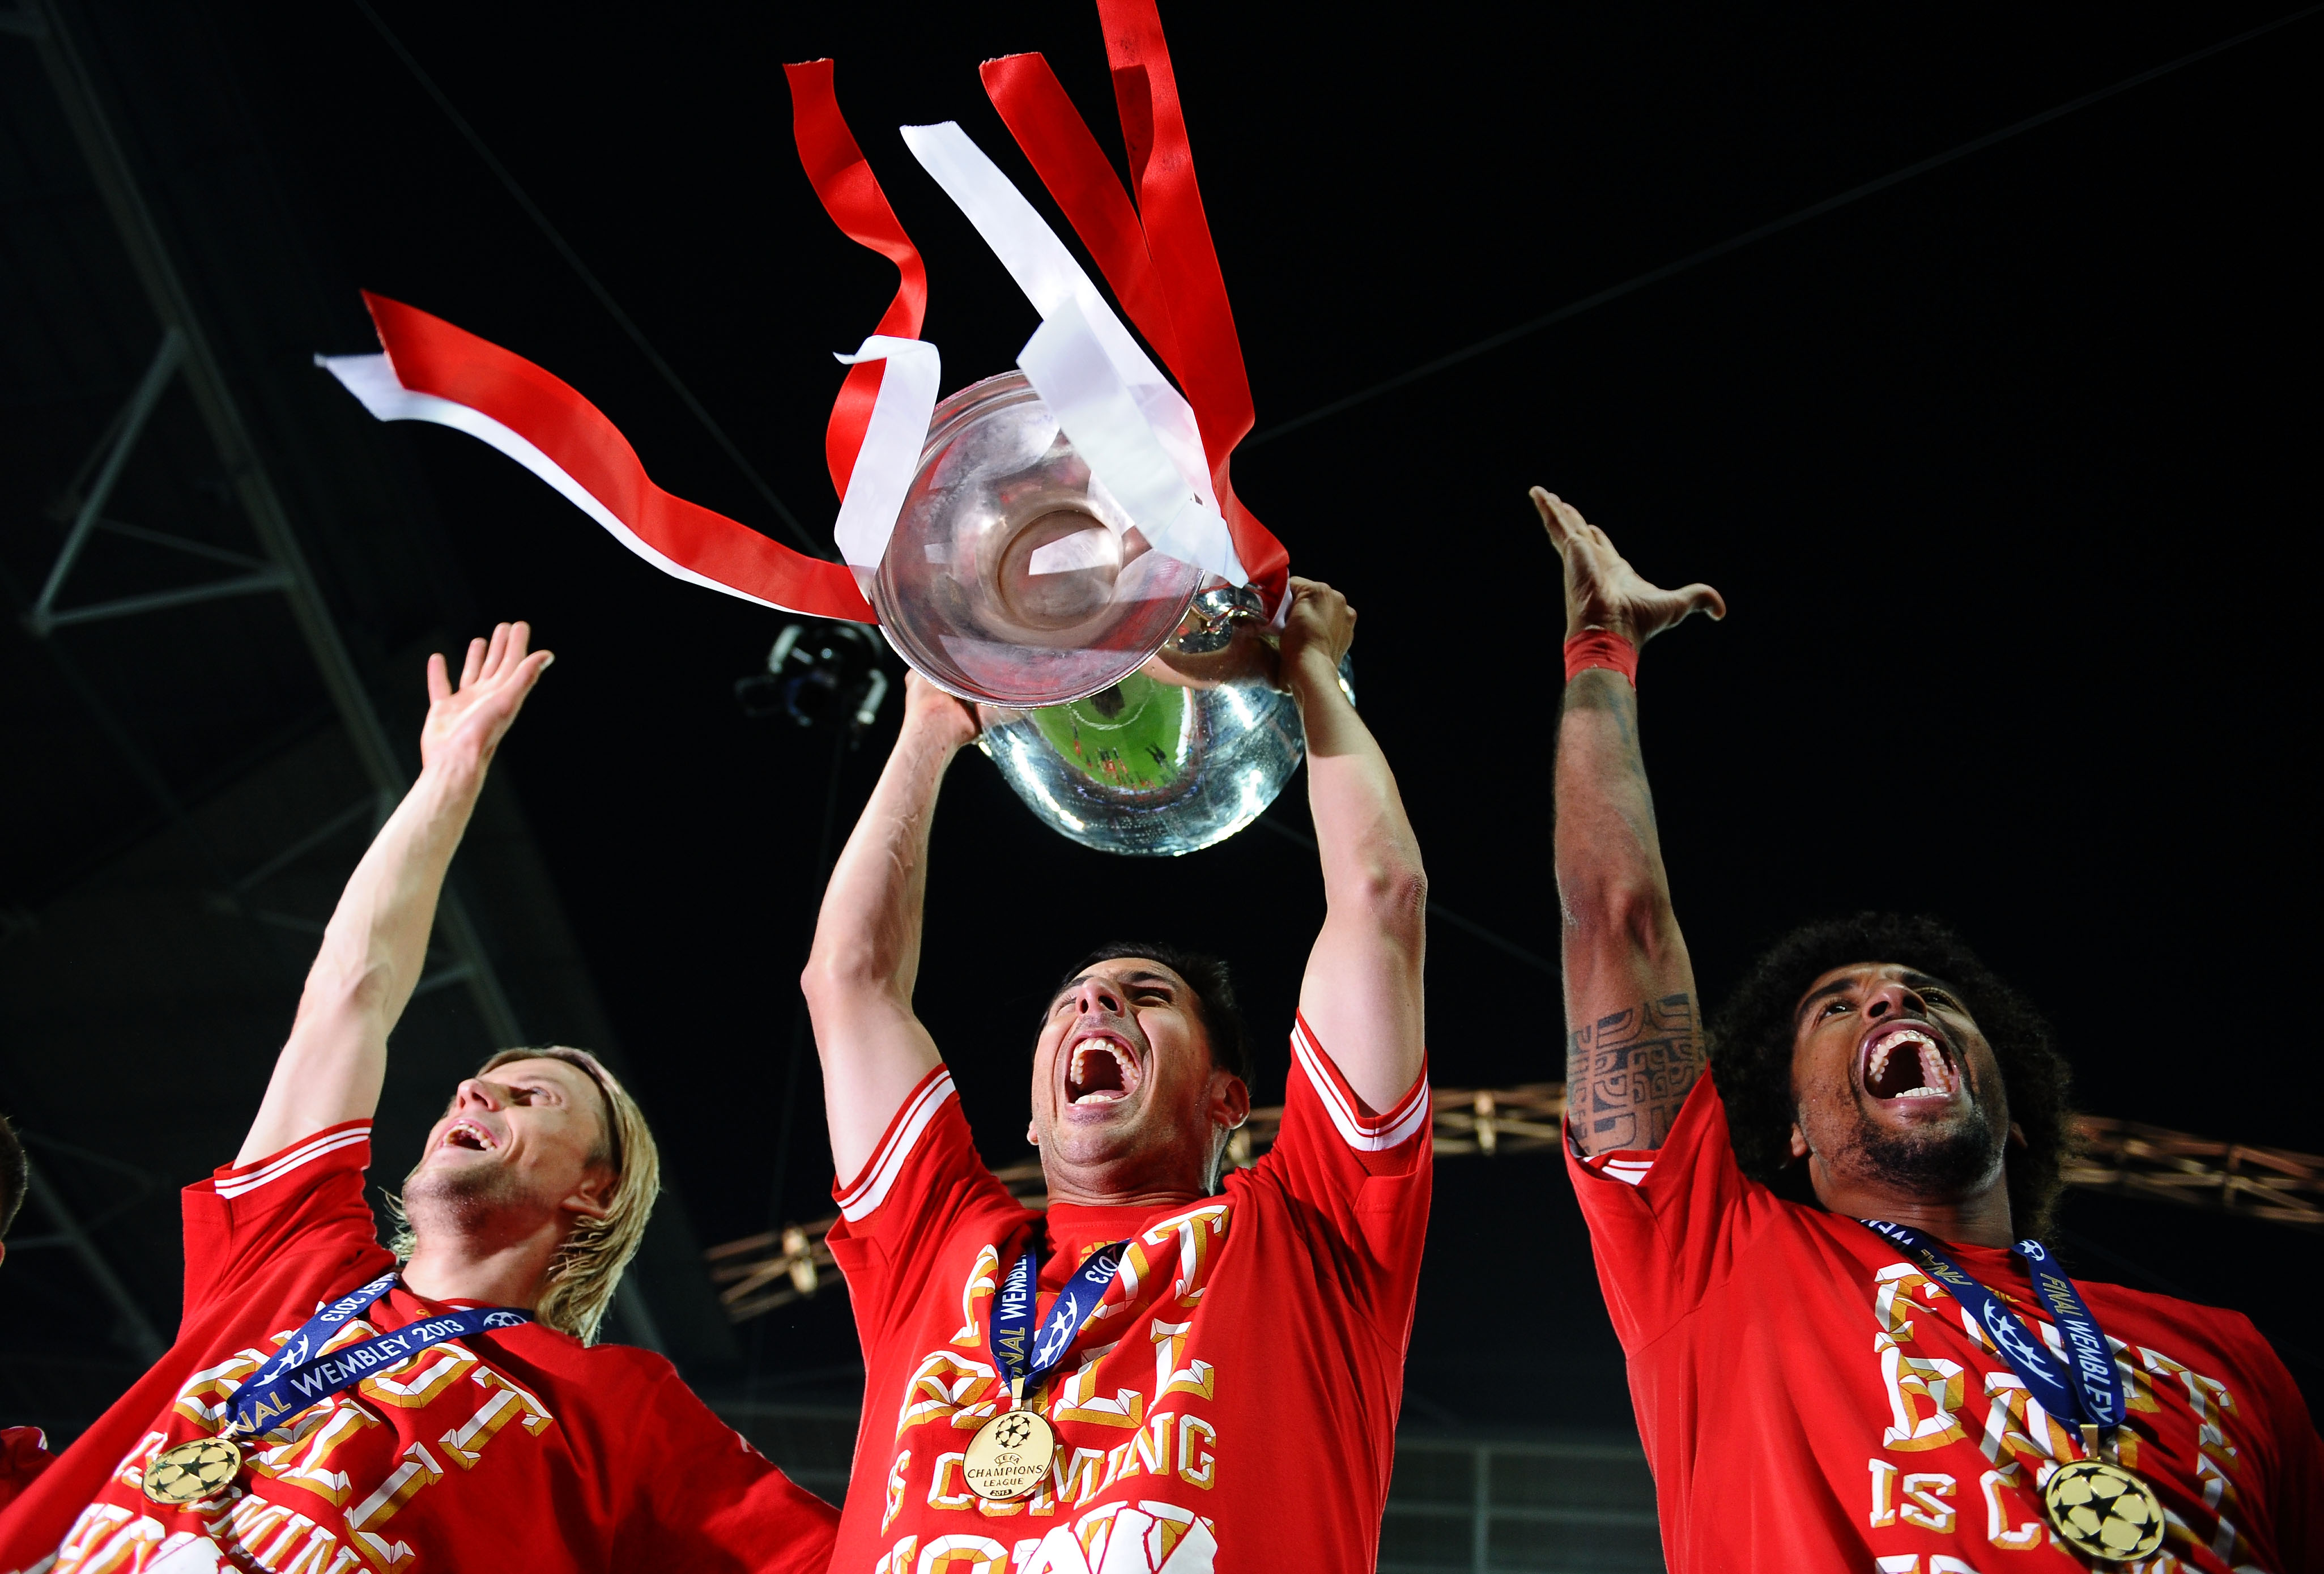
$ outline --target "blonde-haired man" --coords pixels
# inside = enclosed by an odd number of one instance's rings
[[[0,1568],[57,1574],[366,1574],[521,1568],[528,1574],[622,1569],[815,1571],[827,1564],[835,1518],[709,1412],[659,1356],[593,1341],[658,1191],[658,1155],[638,1107],[596,1058],[574,1048],[503,1050],[458,1087],[401,1191],[406,1227],[383,1248],[362,1192],[371,1120],[384,1079],[388,1036],[419,980],[442,882],[497,746],[549,660],[520,621],[472,643],[458,688],[432,657],[420,776],[349,879],[311,970],[292,1029],[236,1162],[185,1192],[187,1290],[177,1344],[0,1519]]]

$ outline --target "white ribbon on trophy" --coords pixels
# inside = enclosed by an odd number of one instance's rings
[[[1210,488],[1202,438],[1193,410],[1130,334],[1063,243],[1019,189],[955,122],[899,128],[909,151],[964,213],[1044,320],[1017,361],[1091,471],[1131,516],[1150,547],[1239,585],[1249,583]]]

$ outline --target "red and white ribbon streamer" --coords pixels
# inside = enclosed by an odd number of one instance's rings
[[[856,354],[835,357],[850,367],[885,362],[873,406],[860,437],[834,531],[836,543],[867,595],[917,471],[937,399],[941,370],[936,346],[923,340],[877,335],[867,337]]]
[[[1154,0],[1097,0],[1132,178],[1129,195],[1044,58],[1031,53],[989,61],[981,71],[990,97],[1141,334],[1166,361],[1196,414],[1215,499],[1244,566],[1280,616],[1288,574],[1287,553],[1236,498],[1229,474],[1231,451],[1254,424],[1251,395],[1222,276],[1204,211],[1171,63]]]
[[[364,298],[385,351],[381,354],[317,357],[379,420],[427,420],[468,433],[495,447],[548,483],[638,555],[676,577],[779,610],[857,621],[877,621],[847,566],[800,554],[724,515],[673,496],[650,481],[629,442],[605,416],[568,384],[529,361],[419,309],[365,291]]]
[[[851,239],[890,258],[899,269],[899,287],[875,331],[853,354],[837,357],[851,367],[834,405],[826,433],[826,462],[844,504],[834,531],[844,557],[867,588],[883,554],[924,446],[939,386],[941,362],[935,345],[918,339],[928,289],[924,262],[896,217],[836,103],[833,61],[826,59],[785,66],[793,101],[795,141],[810,182],[832,219]]]
[[[1025,198],[955,123],[900,129],[908,147],[968,218],[1045,320],[1019,355],[1019,364],[1096,477],[1140,527],[1151,545],[1239,584],[1249,581],[1212,499],[1200,429],[1192,409],[1129,333],[1062,243]]]

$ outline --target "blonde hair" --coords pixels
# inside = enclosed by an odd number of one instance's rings
[[[543,1058],[562,1061],[586,1074],[604,1098],[606,1118],[589,1162],[606,1164],[616,1176],[616,1187],[602,1216],[579,1219],[552,1257],[534,1312],[540,1321],[593,1345],[627,1266],[640,1247],[659,1188],[659,1152],[641,1110],[623,1086],[594,1054],[567,1045],[506,1049],[494,1054],[479,1069],[479,1076],[512,1061]],[[405,1216],[400,1199],[391,1194],[388,1202],[399,1224],[390,1247],[400,1261],[408,1259],[418,1244],[416,1234]]]

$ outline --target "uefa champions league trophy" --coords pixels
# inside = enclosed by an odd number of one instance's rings
[[[925,677],[977,707],[981,748],[1036,815],[1076,842],[1111,852],[1176,855],[1206,847],[1246,826],[1280,791],[1304,754],[1300,722],[1289,695],[1276,686],[1275,646],[1259,595],[1149,548],[1073,446],[1027,378],[1014,372],[979,382],[937,405],[925,448],[870,594],[891,645]]]
[[[604,412],[542,367],[414,308],[365,293],[383,354],[317,357],[378,419],[431,421],[469,433],[527,467],[664,573],[774,609],[879,625],[906,663],[978,710],[981,747],[1037,816],[1081,844],[1120,853],[1177,855],[1223,841],[1268,808],[1305,753],[1300,719],[1278,677],[1274,622],[1287,606],[1287,556],[1233,493],[1228,460],[1253,415],[1240,346],[1194,179],[1167,52],[1151,0],[1100,0],[1133,173],[1127,193],[1043,58],[1029,53],[985,62],[981,73],[995,106],[1105,276],[1136,336],[1015,185],[955,123],[899,128],[914,158],[969,219],[1043,319],[1011,371],[938,400],[937,346],[920,338],[928,274],[838,109],[828,60],[787,66],[802,167],[842,233],[896,263],[899,288],[875,331],[852,355],[825,441],[842,505],[832,530],[842,561],[812,557],[660,489]]]

